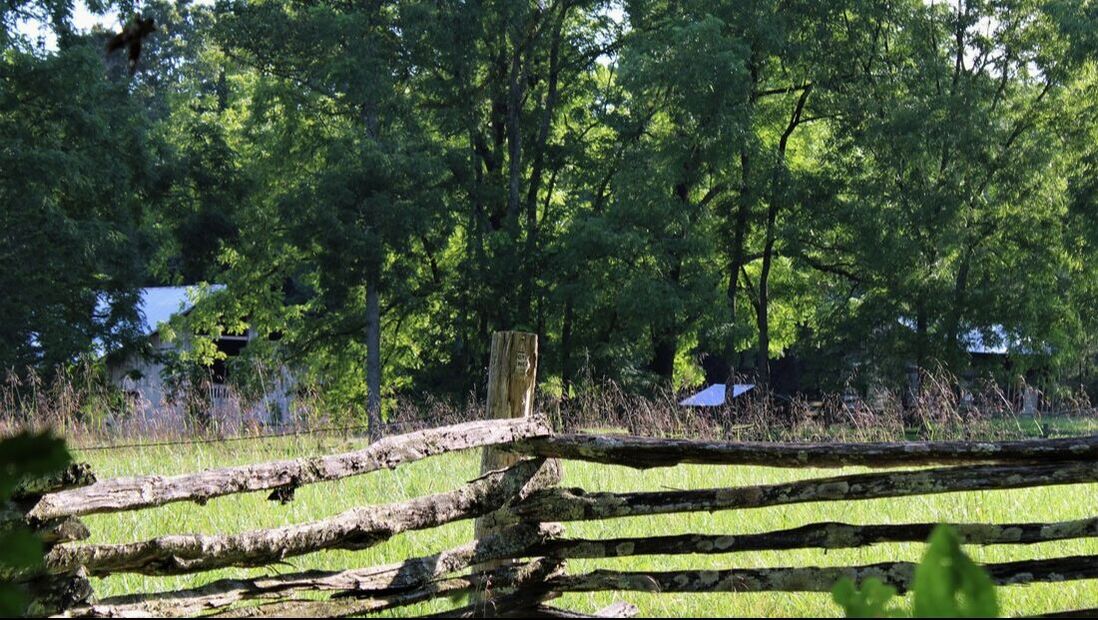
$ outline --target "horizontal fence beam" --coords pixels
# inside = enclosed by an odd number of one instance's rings
[[[551,577],[559,574],[562,567],[555,561],[547,559],[537,559],[528,563],[508,566],[490,570],[475,571],[471,574],[434,581],[414,590],[392,593],[349,592],[337,595],[319,607],[316,601],[304,600],[290,601],[263,606],[259,613],[247,608],[237,608],[220,616],[224,617],[313,617],[321,615],[347,617],[376,612],[444,597],[454,598],[458,595],[491,592],[498,596],[503,596],[543,584]],[[492,617],[491,609],[481,605],[477,617]],[[459,610],[452,610],[448,615]]]
[[[764,568],[691,571],[663,571],[641,572],[598,570],[586,574],[562,576],[551,579],[549,585],[552,589],[563,592],[618,591],[637,591],[670,593],[713,592],[830,592],[836,582],[845,577],[859,582],[872,577],[895,587],[901,592],[906,591],[912,582],[916,565],[910,562],[889,562],[869,565],[845,567]],[[997,585],[1006,585],[1039,582],[1055,582],[1098,578],[1098,556],[1072,556],[1052,559],[1030,560],[982,565]]]
[[[980,441],[934,441],[855,443],[792,443],[705,441],[610,435],[563,434],[523,439],[508,445],[505,449],[525,455],[623,465],[641,469],[689,464],[748,465],[796,468],[861,466],[868,468],[944,464],[1006,463],[1084,460],[1098,460],[1098,436],[992,442]]]
[[[442,612],[421,616],[421,618],[472,618],[529,617],[528,611],[539,606],[548,599],[559,597],[559,593],[551,592],[546,583],[549,574],[542,574],[539,579],[530,579],[520,588],[510,588],[508,592],[495,589],[477,594],[485,597],[481,600],[475,600],[472,604]],[[548,569],[554,566],[547,560],[542,560]]]
[[[198,587],[168,592],[124,595],[108,598],[73,613],[90,615],[191,616],[228,608],[242,602],[291,596],[295,593],[325,591],[329,592],[352,591],[360,593],[377,592],[389,593],[420,588],[437,579],[489,560],[523,556],[526,549],[559,534],[561,527],[535,524],[524,524],[508,529],[496,536],[473,542],[429,556],[407,560],[398,564],[341,571],[322,571],[316,570],[248,579],[223,579]]]
[[[812,502],[860,500],[964,491],[1006,489],[1079,483],[1098,482],[1098,462],[1092,463],[1061,463],[1037,466],[1007,465],[985,465],[860,474],[804,480],[780,484],[698,490],[614,493],[607,492],[589,493],[581,489],[553,488],[540,490],[510,509],[509,519],[544,521],[571,521],[686,512],[754,508]]]
[[[72,463],[60,471],[47,475],[22,480],[11,493],[11,498],[17,500],[37,497],[46,494],[89,485],[96,482],[96,477],[89,464],[85,463]]]
[[[288,591],[269,591],[265,602],[255,605],[232,607],[240,600],[233,591],[221,599],[207,589],[148,595],[130,595],[108,598],[91,605],[70,609],[63,615],[67,617],[111,617],[188,616],[200,611],[206,616],[221,617],[342,617],[380,611],[487,588],[509,591],[531,583],[541,583],[554,574],[559,565],[551,560],[537,560],[526,564],[512,565],[490,572],[474,572],[470,574],[389,588],[359,588],[345,580],[351,572],[338,574],[336,586],[350,586],[332,598],[314,599],[279,597]],[[216,583],[233,585],[232,579]],[[204,590],[196,598],[190,592]],[[155,602],[143,600],[155,596]],[[353,597],[339,595],[353,593]]]
[[[79,488],[52,493],[42,497],[28,514],[29,518],[42,520],[60,517],[133,510],[184,501],[204,502],[212,498],[233,494],[298,486],[336,480],[396,466],[446,452],[495,445],[549,433],[550,429],[543,417],[524,419],[476,421],[384,438],[361,450],[341,454],[215,469],[173,476],[146,476],[111,479]]]
[[[136,543],[87,545],[59,545],[46,555],[46,569],[52,573],[63,573],[84,566],[91,576],[125,572],[153,575],[181,574],[231,566],[252,567],[283,561],[287,558],[327,549],[359,550],[373,546],[401,532],[435,527],[450,522],[485,515],[517,499],[537,486],[535,478],[545,462],[542,458],[522,461],[508,469],[488,474],[456,490],[386,505],[356,508],[322,521],[228,535],[171,535]]]
[[[19,527],[26,527],[40,537],[43,543],[50,544],[86,539],[91,535],[84,524],[77,519],[69,517],[28,523],[23,512],[19,511],[19,506],[14,502],[7,502],[0,505],[0,532]]]
[[[522,618],[629,618],[637,616],[639,612],[637,606],[621,601],[617,601],[591,614],[578,612],[547,605],[539,605],[531,609],[522,610]]]
[[[1098,618],[1098,608],[1089,608],[1085,609],[1065,610],[1045,613],[1033,616],[1023,616],[1034,618]]]
[[[812,548],[832,549],[861,547],[880,543],[903,542],[925,542],[938,523],[924,523],[881,525],[856,525],[834,522],[809,524],[801,527],[769,532],[728,535],[693,534],[595,540],[587,539],[549,539],[525,551],[530,554],[566,558],[606,558],[645,555],[718,554],[748,551],[769,551]],[[1063,522],[992,524],[959,523],[950,525],[964,544],[988,545],[997,544],[1030,544],[1059,540],[1098,537],[1098,517]]]
[[[74,542],[90,538],[91,534],[86,525],[81,520],[71,517],[56,519],[36,523],[33,530],[45,545],[52,545],[67,542]]]

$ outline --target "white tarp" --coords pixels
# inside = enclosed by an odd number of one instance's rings
[[[680,406],[714,407],[725,404],[727,397],[727,388],[726,384],[714,384],[681,401]],[[755,384],[734,384],[732,387],[732,399],[736,398],[754,388]]]

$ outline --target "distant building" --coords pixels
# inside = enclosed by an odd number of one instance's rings
[[[1015,358],[1030,356],[1040,352],[1050,352],[1050,346],[1035,343],[1019,334],[1010,331],[1000,324],[994,324],[985,327],[971,328],[959,335],[959,340],[969,358],[969,369],[961,375],[960,403],[963,408],[973,404],[974,396],[970,390],[971,384],[978,376],[997,373],[1001,375],[1015,373]],[[1044,372],[1045,367],[1029,368],[1024,376],[1015,374],[1016,381],[1006,382],[1003,387],[1005,397],[1018,407],[1018,411],[1025,415],[1034,415],[1041,408],[1041,394],[1034,384]],[[921,379],[918,367],[914,363],[908,365],[907,378],[909,396],[918,393]],[[913,331],[916,325],[912,319],[900,318],[899,323]]]
[[[192,340],[190,334],[181,334],[173,343],[162,339],[161,326],[174,316],[187,314],[193,307],[194,287],[149,287],[141,290],[139,304],[144,320],[141,328],[143,344],[129,352],[108,356],[106,362],[111,382],[129,395],[134,406],[144,408],[147,414],[172,407],[167,360],[173,355],[189,347]],[[265,425],[280,425],[288,421],[295,380],[285,368],[276,372],[270,383],[271,387],[259,402],[250,404],[241,413]],[[218,360],[210,367],[208,389],[211,409],[240,409],[241,404],[229,387],[229,366],[226,360]],[[218,349],[230,359],[241,354],[246,345],[257,336],[252,329],[243,334],[223,334],[215,343]],[[223,286],[212,286],[213,291],[222,290]]]

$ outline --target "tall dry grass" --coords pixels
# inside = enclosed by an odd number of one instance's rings
[[[33,370],[6,373],[0,387],[0,436],[12,434],[23,429],[52,429],[79,446],[109,443],[255,436],[309,431],[337,426],[315,389],[299,388],[293,399],[293,411],[273,427],[264,409],[269,405],[264,395],[256,396],[234,386],[206,381],[173,383],[159,402],[150,402],[134,391],[127,391],[111,383],[102,369],[92,363],[59,370],[49,380]]]
[[[1002,439],[1040,434],[1048,418],[1098,421],[1098,411],[1082,391],[1063,399],[1047,400],[1037,391],[1037,410],[1028,414],[1022,396],[1027,386],[1021,383],[1008,391],[992,381],[963,381],[942,369],[920,372],[917,390],[875,387],[862,394],[850,387],[840,393],[829,394],[818,400],[782,396],[759,387],[720,407],[694,408],[677,405],[685,394],[659,393],[651,397],[633,394],[612,383],[600,383],[569,400],[545,399],[539,410],[552,412],[556,428],[570,431],[594,429],[613,430],[643,435],[775,441],[861,441],[909,439]]]
[[[1098,421],[1098,412],[1083,391],[1055,402],[1043,401],[1037,415],[1024,415],[1018,387],[1008,392],[990,380],[966,384],[940,369],[921,373],[918,391],[876,388],[863,395],[852,388],[815,401],[781,396],[758,388],[720,407],[698,408],[678,406],[683,395],[668,391],[645,395],[632,393],[612,382],[588,382],[576,397],[564,399],[539,393],[535,410],[548,415],[559,432],[599,431],[654,436],[744,440],[847,441],[966,438],[990,439],[1029,436],[1043,432],[1042,419],[1051,416]],[[24,428],[53,428],[79,445],[174,439],[200,439],[294,433],[321,433],[366,434],[365,421],[348,411],[331,412],[318,389],[297,385],[290,412],[275,427],[263,415],[263,400],[230,385],[178,384],[164,403],[141,402],[111,384],[97,367],[88,365],[61,371],[48,381],[35,373],[8,373],[0,387],[0,435]],[[485,404],[480,394],[470,394],[461,402],[429,396],[419,398],[395,397],[385,399],[386,434],[484,418]]]

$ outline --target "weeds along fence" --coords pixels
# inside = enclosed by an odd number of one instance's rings
[[[488,397],[489,419],[388,437],[355,452],[216,469],[173,476],[145,476],[97,481],[86,466],[74,466],[62,476],[25,483],[0,516],[0,521],[28,523],[48,541],[43,570],[0,577],[23,582],[35,596],[29,614],[70,616],[356,616],[468,593],[468,604],[442,613],[447,616],[585,616],[548,605],[557,593],[601,591],[688,592],[826,592],[843,576],[859,581],[873,576],[904,591],[913,581],[914,565],[905,561],[841,567],[714,568],[710,555],[732,556],[743,551],[859,547],[884,543],[925,541],[935,523],[860,525],[826,522],[761,533],[720,532],[594,540],[568,537],[568,522],[699,511],[733,510],[770,506],[1098,482],[1098,437],[988,442],[771,443],[661,439],[614,435],[554,434],[543,417],[530,415],[538,353],[533,336],[505,331],[494,338]],[[141,510],[174,502],[199,502],[236,493],[268,492],[270,500],[289,501],[298,486],[361,475],[453,451],[484,448],[483,475],[455,489],[392,504],[359,507],[320,521],[232,534],[180,534],[121,544],[80,544],[90,533],[79,517],[97,513]],[[179,591],[134,593],[96,600],[88,577],[114,574],[179,575],[227,567],[258,567],[323,550],[368,548],[405,532],[478,518],[475,536],[465,545],[385,566],[303,571],[246,579],[226,579]],[[627,493],[592,492],[560,486],[563,459],[646,468],[692,464],[810,468],[866,467],[871,471],[759,486]],[[968,545],[1018,545],[1098,536],[1098,517],[1051,523],[954,523],[955,530]],[[1098,556],[1084,555],[984,565],[994,581],[1002,585],[1098,578]],[[618,570],[568,571],[568,559],[697,553],[697,570],[627,572]],[[597,615],[627,615],[636,609],[619,603]]]

